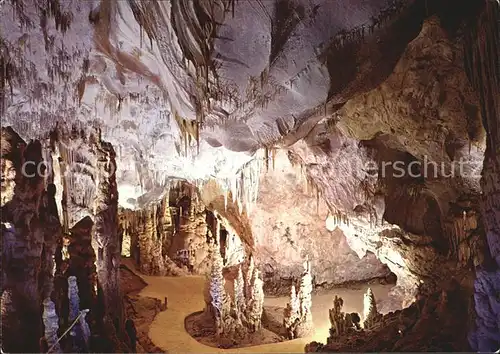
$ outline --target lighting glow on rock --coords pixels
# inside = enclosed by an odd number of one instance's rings
[[[326,229],[331,232],[332,232],[336,229],[337,225],[337,224],[333,216],[332,215],[328,215],[328,216],[325,223],[326,225]]]

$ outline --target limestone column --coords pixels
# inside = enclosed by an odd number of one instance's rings
[[[99,287],[101,288],[103,296],[105,314],[109,316],[118,327],[121,327],[123,320],[123,312],[122,299],[119,284],[119,274],[120,256],[118,226],[118,195],[115,172],[116,171],[115,152],[110,143],[104,142],[99,137],[95,143],[96,159],[97,157],[96,175],[97,185],[95,199],[95,209],[94,236],[97,246],[97,271]]]

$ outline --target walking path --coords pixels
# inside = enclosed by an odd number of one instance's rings
[[[341,295],[345,299],[350,299],[356,306],[349,306],[348,301],[344,301],[345,310],[361,312],[364,289],[355,290],[345,289],[334,290],[331,294],[313,295],[313,320],[315,324],[316,332],[313,337],[303,338],[284,342],[267,344],[249,347],[224,350],[203,345],[190,336],[185,330],[184,321],[186,317],[194,312],[202,310],[205,305],[203,297],[205,278],[200,276],[169,277],[147,276],[135,272],[149,284],[138,295],[160,299],[163,303],[164,296],[168,297],[168,309],[157,314],[150,327],[149,336],[155,345],[171,353],[191,353],[272,352],[303,353],[305,345],[313,340],[325,342],[328,334],[328,308],[330,308],[334,293]],[[287,300],[283,298],[266,298],[266,305],[284,306]],[[386,294],[390,287],[382,286],[377,286],[373,289],[375,293]],[[133,264],[126,259],[123,263],[130,269],[134,270]]]

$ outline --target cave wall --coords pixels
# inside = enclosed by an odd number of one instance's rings
[[[465,46],[467,70],[471,83],[479,94],[481,105],[481,111],[485,128],[488,133],[487,144],[481,181],[482,192],[480,200],[481,211],[484,218],[484,224],[489,252],[485,255],[484,260],[476,269],[476,279],[474,285],[475,322],[469,335],[469,341],[472,349],[480,351],[495,351],[500,345],[500,303],[497,295],[499,291],[500,277],[500,239],[499,235],[500,215],[498,206],[499,194],[500,159],[499,152],[500,132],[498,126],[500,107],[500,49],[498,45],[500,34],[500,4],[496,2],[486,2],[480,15],[473,24],[472,29],[468,34]]]
[[[47,171],[38,168],[42,159],[43,144],[37,140],[26,143],[9,127],[1,127],[1,152],[2,166],[9,166],[8,178],[3,178],[5,169],[2,173],[2,188],[12,198],[4,203],[1,210],[2,224],[2,307],[2,347],[4,351],[19,352],[39,352],[39,339],[42,335],[41,314],[41,305],[43,300],[51,295],[53,288],[53,270],[54,266],[52,258],[61,230],[54,198],[55,193],[54,185],[45,190],[43,174]]]
[[[378,87],[351,99],[336,113],[316,126],[304,140],[296,143],[290,148],[293,158],[300,164],[317,187],[332,212],[341,215],[338,225],[343,231],[351,248],[361,256],[370,250],[398,276],[398,284],[404,298],[411,302],[417,289],[438,284],[430,279],[439,279],[444,272],[453,272],[463,267],[470,269],[482,259],[484,250],[484,234],[478,214],[479,174],[485,149],[485,135],[481,120],[479,100],[464,71],[463,38],[458,29],[453,33],[435,16],[425,21],[419,34],[408,46],[397,63],[392,74]],[[406,169],[413,160],[421,164],[412,170],[413,176],[406,171],[401,178],[394,177],[393,165],[382,169],[384,162],[394,163],[399,160]],[[422,167],[427,160],[436,163],[436,171],[431,167],[425,172]],[[468,246],[479,247],[467,251]],[[459,161],[464,163],[461,171]]]
[[[249,217],[255,242],[255,254],[256,262],[263,272],[267,292],[276,287],[273,291],[280,291],[280,281],[287,295],[289,291],[289,283],[292,278],[298,279],[302,273],[304,260],[307,255],[312,263],[312,274],[315,284],[334,285],[348,282],[363,281],[389,276],[390,270],[371,253],[366,254],[362,259],[350,248],[344,235],[339,229],[329,231],[326,227],[326,220],[329,214],[328,208],[317,190],[308,185],[305,173],[298,165],[294,167],[289,160],[286,150],[277,150],[269,164],[268,170],[261,173],[258,199]]]
[[[2,208],[2,315],[3,349],[14,352],[39,352],[49,338],[44,338],[41,323],[42,303],[51,305],[55,312],[51,316],[58,319],[58,323],[44,322],[48,326],[54,326],[64,332],[82,309],[85,313],[72,334],[64,337],[59,344],[63,351],[112,350],[128,350],[128,344],[123,326],[122,295],[118,281],[120,264],[117,213],[118,194],[114,173],[116,169],[113,147],[101,139],[99,131],[71,129],[76,145],[92,157],[92,164],[87,161],[82,161],[69,150],[58,156],[58,143],[62,140],[71,141],[71,137],[65,137],[64,130],[56,130],[41,140],[35,140],[25,143],[11,127],[2,127],[1,147],[2,189],[10,199],[4,198]],[[68,288],[68,281],[75,279],[74,286]],[[75,190],[70,183],[77,183],[80,189]],[[81,195],[82,191],[92,191],[96,193]],[[78,195],[79,199],[65,198]]]

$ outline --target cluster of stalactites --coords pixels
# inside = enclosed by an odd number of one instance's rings
[[[222,187],[224,191],[224,195],[225,207],[227,207],[228,194],[230,193],[232,198],[233,203],[237,204],[238,208],[241,213],[244,209],[249,214],[257,200],[258,194],[260,174],[261,174],[263,163],[265,159],[263,150],[259,149],[255,154],[254,158],[247,163],[233,176],[229,178],[225,178],[222,183]]]
[[[296,291],[296,287],[292,284],[290,299],[290,301],[284,311],[284,325],[288,339],[300,338],[308,335],[312,332],[313,328],[311,306],[312,308],[312,292],[313,288],[310,262],[307,258],[304,264],[304,271],[301,278],[298,291]]]

